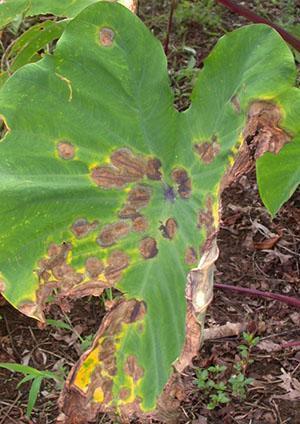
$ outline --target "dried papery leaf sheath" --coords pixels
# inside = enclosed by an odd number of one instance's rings
[[[278,35],[266,26],[245,27],[221,39],[207,60],[194,89],[191,109],[181,114],[174,109],[164,53],[159,43],[137,17],[119,5],[104,2],[89,6],[69,23],[53,55],[20,70],[8,81],[0,92],[0,114],[4,116],[9,130],[0,144],[0,278],[4,296],[16,307],[28,315],[41,319],[49,304],[92,294],[99,295],[107,287],[116,287],[123,295],[105,318],[91,349],[72,370],[61,399],[61,407],[70,420],[81,412],[84,423],[99,411],[115,411],[124,416],[152,414],[158,404],[163,405],[162,396],[173,390],[174,369],[182,370],[198,349],[201,332],[197,322],[211,298],[213,263],[217,255],[215,239],[219,223],[218,215],[220,190],[239,174],[233,164],[243,153],[243,137],[276,152],[276,137],[280,132],[282,144],[278,157],[297,142],[295,123],[298,91],[291,88],[295,75],[294,57]],[[256,124],[261,128],[248,138],[246,128],[253,126],[251,106],[258,101],[272,106]],[[249,154],[242,157],[241,173],[256,156],[247,143]],[[99,35],[103,28],[111,30],[101,42]],[[200,262],[200,268],[191,274],[186,289],[187,275]],[[273,108],[281,115],[271,120]]]

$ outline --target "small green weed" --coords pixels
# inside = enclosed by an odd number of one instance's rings
[[[76,330],[67,316],[65,316],[66,321],[60,320],[56,320],[48,319],[46,320],[47,324],[48,324],[55,327],[59,329],[62,329],[73,332],[77,337],[79,339],[80,345],[80,349],[83,353],[85,351],[91,346],[94,335],[92,334],[85,336],[81,336]]]
[[[222,25],[222,9],[218,6],[214,0],[204,0],[200,2],[198,1],[182,0],[184,1],[179,2],[178,6],[175,12],[176,21],[179,27],[180,32],[184,29],[180,29],[183,24],[187,24],[190,22],[196,22],[200,24],[212,35],[216,35],[217,31]]]
[[[45,379],[50,379],[54,380],[58,383],[63,383],[64,381],[63,377],[58,373],[47,371],[41,371],[31,367],[20,364],[14,363],[0,363],[0,367],[8,370],[12,372],[16,372],[24,374],[24,376],[18,384],[17,387],[18,388],[23,384],[27,382],[32,380],[32,384],[29,393],[26,415],[29,418],[31,415],[39,393],[42,381]]]
[[[225,365],[214,365],[207,368],[199,369],[195,372],[197,378],[194,382],[207,398],[207,409],[212,410],[231,401],[232,397],[244,399],[246,396],[248,386],[253,382],[253,379],[246,377],[246,372],[247,368],[253,361],[251,358],[251,349],[256,346],[259,341],[259,337],[255,337],[253,334],[243,333],[243,343],[238,346],[240,359],[233,367],[235,373],[228,375],[227,368]]]

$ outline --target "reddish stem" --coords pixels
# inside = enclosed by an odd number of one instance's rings
[[[297,308],[300,308],[300,299],[295,298],[279,294],[259,291],[260,290],[246,288],[218,283],[214,283],[214,287],[226,290],[234,291],[252,296],[267,298],[285,303],[291,306],[293,306]]]
[[[278,32],[283,38],[286,41],[297,50],[300,51],[300,40],[288,32],[278,25],[258,15],[254,12],[243,6],[237,4],[231,0],[215,0],[224,6],[228,9],[237,14],[244,17],[250,21],[257,23],[263,23],[268,25],[272,27],[278,31]]]
[[[285,349],[286,348],[292,347],[296,347],[300,346],[300,341],[296,341],[298,342],[290,342],[282,343],[281,348]]]

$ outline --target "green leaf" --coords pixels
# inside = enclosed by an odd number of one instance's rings
[[[49,43],[52,42],[60,37],[65,27],[66,23],[65,21],[58,22],[52,21],[48,21],[31,27],[18,38],[12,46],[12,48],[6,54],[6,60],[11,60],[9,67],[9,72],[14,72],[21,67],[28,63],[36,61],[41,58],[39,51]]]
[[[18,388],[23,384],[35,378],[35,376],[31,374],[27,375],[25,375],[25,377],[21,379],[17,385],[17,389]]]
[[[210,373],[217,374],[221,373],[225,371],[227,367],[223,365],[213,365],[208,368],[208,370]]]
[[[86,399],[87,404],[98,404],[102,410],[117,409],[125,414],[133,409],[139,413],[152,411],[173,371],[173,365],[180,356],[185,338],[186,305],[185,292],[187,275],[208,249],[205,239],[213,240],[219,224],[218,210],[222,179],[232,165],[242,141],[250,104],[258,100],[277,102],[277,98],[290,91],[295,77],[295,66],[291,52],[276,32],[263,25],[245,27],[222,38],[206,61],[195,86],[191,109],[181,114],[175,110],[168,77],[166,57],[160,44],[138,18],[119,5],[103,2],[88,7],[69,23],[58,44],[54,54],[18,70],[0,91],[0,112],[7,124],[7,132],[0,145],[0,277],[3,294],[15,307],[30,316],[44,320],[43,310],[48,301],[91,295],[99,296],[107,288],[114,287],[123,294],[105,318],[91,348],[74,368],[66,390]]]
[[[218,390],[219,391],[225,391],[227,388],[225,383],[223,382],[218,382],[220,383],[215,383],[214,385],[214,389]]]
[[[56,15],[56,16],[73,17],[88,5],[96,2],[98,0],[63,0],[65,1],[57,0],[7,0],[0,3],[0,28],[5,26],[11,22],[18,15],[31,16],[50,13]]]
[[[20,364],[14,363],[0,363],[0,368],[4,368],[8,370],[13,372],[17,372],[30,375],[34,377],[39,377],[42,375],[40,371],[34,368]]]
[[[4,368],[10,371],[22,373],[26,375],[29,375],[34,378],[40,378],[38,377],[59,380],[59,378],[56,373],[49,371],[41,371],[29,366],[24,365],[15,363],[0,363],[0,368]]]
[[[223,392],[218,392],[218,401],[221,403],[225,404],[231,401],[230,400]]]
[[[4,27],[15,19],[18,15],[22,15],[25,17],[30,16],[50,14],[61,17],[67,17],[71,18],[75,16],[86,7],[100,0],[27,0],[6,0],[0,3],[0,28]],[[126,5],[126,0],[120,0],[119,2]]]
[[[61,320],[46,319],[46,323],[57,328],[66,330],[71,331],[73,330],[72,326],[69,324]]]
[[[4,72],[0,73],[0,90],[1,88],[7,80],[9,78],[9,74],[7,72]]]
[[[84,352],[89,348],[90,348],[91,345],[94,337],[93,335],[89,335],[85,337],[84,337],[81,342],[80,347],[81,351]]]
[[[32,411],[36,403],[42,381],[42,377],[38,377],[40,378],[35,378],[32,383],[29,393],[28,403],[27,406],[26,415],[29,419],[30,415],[31,417]]]
[[[291,141],[283,147],[283,148],[277,155],[272,153],[267,153],[257,161],[257,178],[259,187],[260,195],[265,205],[273,216],[277,213],[281,206],[290,198],[297,188],[300,182],[300,122],[299,118],[300,100],[300,93],[299,89],[291,89],[278,97],[278,102],[283,111],[282,127],[286,129],[292,136]]]

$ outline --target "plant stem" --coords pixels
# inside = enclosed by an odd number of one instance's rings
[[[244,17],[250,21],[257,23],[263,23],[268,25],[275,29],[283,38],[287,42],[298,51],[300,51],[300,40],[288,32],[278,25],[258,15],[254,12],[243,6],[237,4],[231,0],[215,0],[224,6],[228,9],[237,14]]]
[[[221,289],[234,291],[252,296],[267,298],[268,298],[282,302],[294,307],[299,308],[300,308],[300,299],[295,298],[279,294],[259,291],[260,290],[246,288],[237,286],[228,285],[226,284],[216,283],[213,285],[217,288]]]
[[[290,342],[282,343],[281,348],[283,349],[291,347],[300,347],[300,341],[296,341],[294,342]]]
[[[166,56],[168,55],[169,47],[170,35],[172,31],[173,22],[173,18],[174,12],[177,6],[177,0],[171,0],[171,7],[169,16],[167,33],[165,41],[164,49]]]

